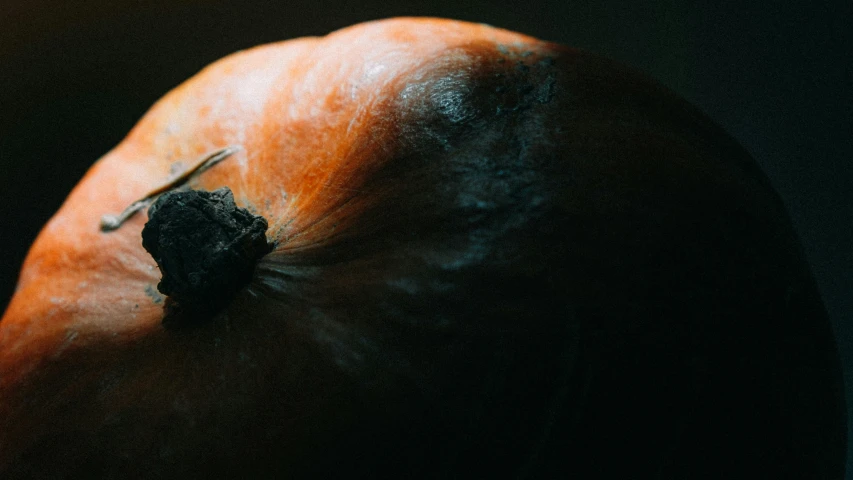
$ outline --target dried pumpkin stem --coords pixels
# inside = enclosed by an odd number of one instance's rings
[[[102,232],[109,232],[120,228],[124,222],[149,205],[159,196],[165,192],[175,189],[185,184],[191,179],[199,175],[214,165],[240,150],[242,147],[238,145],[233,145],[213,152],[206,155],[199,160],[191,167],[163,185],[153,190],[139,200],[132,203],[123,211],[117,215],[106,214],[101,217],[100,228]]]
[[[224,186],[212,192],[197,190],[181,190],[166,192],[153,203],[149,210],[149,219],[142,231],[142,244],[155,260],[162,275],[157,289],[168,297],[167,306],[172,306],[172,313],[180,311],[183,315],[166,315],[172,319],[195,320],[206,319],[225,306],[238,291],[250,282],[257,260],[271,250],[265,235],[268,225],[266,219],[236,205],[231,190]]]

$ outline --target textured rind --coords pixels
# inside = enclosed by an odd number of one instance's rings
[[[643,76],[591,55],[486,26],[433,19],[398,19],[354,26],[322,38],[293,40],[240,52],[210,66],[157,102],[121,144],[96,163],[37,239],[26,260],[15,296],[0,323],[0,472],[5,476],[157,477],[282,475],[292,477],[493,477],[497,476],[638,478],[655,475],[673,478],[841,478],[845,438],[838,361],[825,315],[780,202],[747,154],[699,112]],[[212,323],[188,332],[163,328],[163,298],[154,289],[161,275],[139,240],[144,214],[109,234],[98,230],[100,215],[119,211],[161,184],[180,164],[231,144],[243,148],[190,183],[193,189],[231,188],[238,205],[268,219],[267,239],[275,249],[260,261],[251,282]]]

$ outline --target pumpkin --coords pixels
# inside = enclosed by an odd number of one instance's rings
[[[783,206],[749,155],[701,112],[645,76],[592,54],[484,25],[436,19],[395,19],[362,24],[319,38],[303,38],[241,51],[211,65],[158,101],[120,144],[95,163],[39,235],[26,258],[14,297],[0,322],[0,477],[245,477],[249,476],[408,478],[426,477],[737,478],[759,473],[762,478],[839,478],[843,470],[844,426],[839,364],[829,324]],[[125,219],[111,216],[133,205]]]

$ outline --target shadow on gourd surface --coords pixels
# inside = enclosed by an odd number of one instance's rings
[[[276,475],[316,477],[518,477],[689,478],[841,478],[846,437],[839,364],[828,321],[781,203],[748,154],[700,112],[644,76],[593,55],[491,27],[434,19],[398,19],[358,25],[321,38],[301,39],[246,50],[215,63],[159,101],[120,145],[97,162],[37,238],[25,263],[16,293],[0,324],[0,469],[5,476],[154,477]],[[141,213],[102,229],[101,220],[143,198]],[[219,152],[216,163],[194,171],[192,161]]]

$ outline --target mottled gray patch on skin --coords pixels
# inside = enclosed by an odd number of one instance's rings
[[[145,293],[155,304],[159,304],[164,301],[164,297],[157,290],[153,284],[148,284],[145,288]]]
[[[449,88],[433,96],[432,100],[435,106],[436,111],[445,116],[451,123],[461,123],[467,120],[473,116],[466,104],[466,92]],[[437,83],[452,83],[440,81]]]

